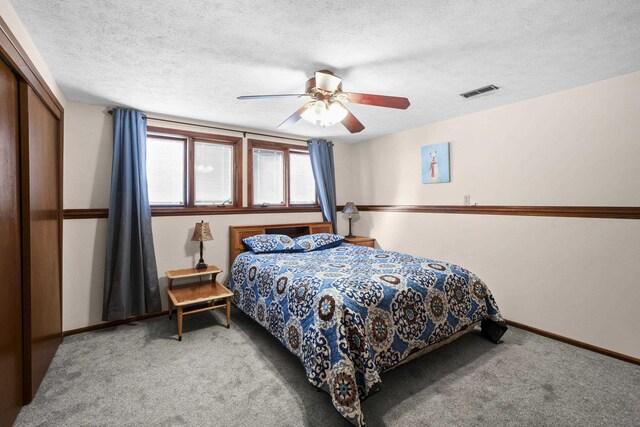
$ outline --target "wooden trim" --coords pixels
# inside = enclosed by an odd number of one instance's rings
[[[233,207],[239,208],[243,207],[243,187],[244,189],[243,180],[243,140],[241,137],[234,145],[234,165],[233,163],[234,171],[234,196]]]
[[[8,61],[12,69],[34,89],[35,94],[40,98],[57,119],[61,119],[63,112],[63,107],[50,88],[44,79],[10,30],[6,22],[0,16],[0,55]]]
[[[23,355],[23,404],[31,403],[33,397],[32,392],[32,332],[31,296],[32,271],[31,264],[31,208],[29,162],[29,99],[28,95],[29,87],[25,81],[19,81],[19,112],[20,134],[20,164],[21,203],[22,261],[22,323]]]
[[[185,153],[184,166],[185,176],[183,176],[184,205],[181,207],[189,207],[191,202],[195,199],[195,177],[193,171],[193,165],[195,161],[195,145],[189,142],[190,137],[187,137],[185,141]]]
[[[358,211],[391,212],[435,213],[490,215],[527,216],[562,217],[591,218],[630,219],[640,219],[640,207],[593,206],[476,206],[454,205],[358,205]],[[339,205],[336,210],[341,211],[345,205]]]
[[[247,140],[254,146],[258,148],[268,149],[280,151],[286,151],[288,150],[304,152],[308,152],[308,146],[300,144],[291,144],[279,142],[261,140],[251,138]]]
[[[125,324],[149,319],[166,315],[169,315],[168,310],[164,310],[164,311],[137,316],[132,317],[122,320],[110,321],[75,329],[70,330],[62,332],[64,337],[65,337],[81,333],[99,330],[113,327]]]
[[[58,159],[59,163],[58,178],[58,194],[59,198],[57,215],[58,227],[58,236],[59,242],[58,251],[59,272],[60,294],[60,317],[59,321],[61,334],[61,343],[63,336],[62,331],[64,307],[63,304],[63,282],[64,284],[63,275],[63,246],[64,224],[63,220],[64,216],[64,196],[63,198],[64,185],[64,112],[62,109],[59,121],[59,144]]]
[[[608,207],[604,206],[582,207],[560,206],[531,207],[521,206],[446,206],[426,205],[422,206],[400,205],[359,205],[358,210],[363,211],[389,212],[430,213],[443,213],[489,215],[564,217],[600,218],[621,219],[640,219],[640,207]],[[320,212],[320,206],[307,206],[293,205],[289,207],[275,206],[264,207],[243,207],[239,208],[231,207],[197,207],[193,208],[177,207],[152,207],[152,216],[222,215],[229,214],[284,213]],[[64,219],[77,219],[108,218],[108,209],[64,209]],[[345,206],[339,205],[336,210],[341,211]]]
[[[63,214],[63,219],[85,219],[104,218],[108,218],[108,209],[64,209]]]
[[[640,359],[600,347],[586,343],[543,330],[520,323],[504,319],[508,325],[539,335],[558,341],[581,348],[598,353],[630,363],[637,365],[640,365]]]
[[[238,141],[242,141],[242,137],[238,136],[220,135],[179,129],[159,127],[157,126],[148,126],[146,131],[156,133],[176,135],[184,137],[191,137],[197,139],[203,139],[208,140],[214,142],[221,142],[234,143]]]
[[[283,173],[284,181],[284,196],[285,206],[289,207],[291,205],[290,196],[290,162],[289,149],[284,151],[284,156],[283,160],[284,164],[284,175]]]
[[[253,207],[253,144],[251,139],[247,139],[247,151],[246,149],[247,156],[247,204],[249,207]]]
[[[321,212],[319,207],[315,206],[295,207],[288,207],[272,206],[263,208],[261,207],[222,207],[197,207],[191,208],[179,207],[171,208],[151,207],[152,217],[181,216],[214,215],[231,215],[254,214],[283,213],[310,213]],[[77,219],[89,219],[108,218],[108,209],[64,209],[64,220]]]
[[[162,208],[152,209],[152,217],[177,216],[212,215],[225,215],[248,214],[283,213],[308,213],[321,212],[320,207],[292,207],[271,206],[263,208],[259,207],[205,207],[183,208]]]
[[[186,144],[188,137],[186,136],[181,136],[183,137],[177,136],[169,135],[163,132],[155,132],[148,129],[147,136],[147,138],[158,139],[183,142]]]

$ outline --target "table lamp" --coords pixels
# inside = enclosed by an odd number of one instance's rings
[[[214,240],[210,228],[209,223],[205,223],[202,220],[201,223],[196,223],[193,235],[191,239],[193,241],[200,241],[200,258],[198,264],[194,267],[197,269],[206,269],[207,265],[203,259],[203,241]]]
[[[360,214],[357,208],[354,203],[355,202],[347,202],[342,211],[343,214],[348,214],[349,226],[349,232],[347,236],[344,236],[349,238],[356,237],[352,234],[351,227],[352,215],[356,214]]]

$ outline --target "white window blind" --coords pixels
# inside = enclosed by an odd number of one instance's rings
[[[151,205],[184,205],[185,159],[185,140],[166,139],[149,136],[147,138],[147,158],[146,163],[148,187],[149,201]]]
[[[195,179],[194,183],[195,191],[195,204],[199,205],[220,204],[228,200],[233,203],[233,147],[225,144],[218,144],[196,141],[194,155],[194,169]]]
[[[289,175],[290,173],[290,204],[316,204],[316,194],[315,183],[309,154],[303,153],[290,152],[289,158],[290,162]]]
[[[285,203],[284,196],[284,153],[280,151],[261,149],[253,149],[253,203],[256,205],[267,203],[271,205],[282,205]]]

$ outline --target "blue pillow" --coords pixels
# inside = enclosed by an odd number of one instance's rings
[[[295,246],[298,251],[303,251],[305,252],[332,248],[338,246],[343,242],[344,238],[336,234],[324,233],[318,233],[298,237],[295,240]]]
[[[279,253],[286,252],[301,251],[301,249],[295,249],[295,242],[291,237],[280,234],[259,234],[261,235],[256,235],[243,239],[243,243],[252,251],[255,253]]]

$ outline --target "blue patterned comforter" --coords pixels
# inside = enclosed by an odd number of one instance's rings
[[[346,244],[334,248],[312,252],[267,254],[242,253],[234,262],[229,283],[236,305],[262,325],[303,361],[309,381],[330,394],[334,405],[341,415],[356,425],[365,425],[359,401],[379,387],[380,373],[426,347],[442,341],[481,320],[501,325],[499,336],[506,330],[495,301],[485,284],[474,274],[459,266],[404,254]]]

